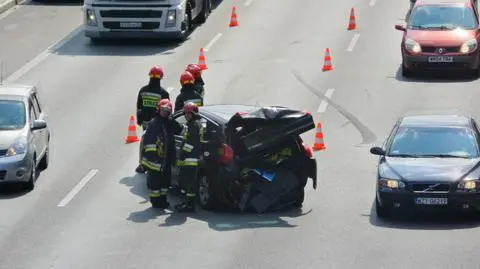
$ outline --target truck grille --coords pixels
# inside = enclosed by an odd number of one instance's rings
[[[104,18],[161,18],[162,16],[162,11],[160,10],[101,10],[100,12],[100,16]]]
[[[6,171],[2,170],[1,172],[0,170],[0,180],[3,180],[4,179],[6,175]]]
[[[450,188],[450,184],[446,183],[415,183],[409,185],[409,189],[414,192],[424,193],[435,192],[449,192]]]
[[[121,27],[120,22],[104,22],[103,25],[106,28],[116,30],[150,30],[159,28],[160,24],[159,22],[142,22],[142,23],[141,27]]]
[[[443,53],[454,53],[459,52],[460,48],[460,46],[449,47],[445,47],[427,46],[422,46],[422,52],[431,53],[439,52],[438,51],[438,49],[442,48],[443,50],[442,54]]]
[[[7,149],[0,149],[0,157],[2,157],[6,155],[7,153]]]

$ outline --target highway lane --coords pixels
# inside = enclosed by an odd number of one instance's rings
[[[40,59],[44,59],[49,53],[48,48],[61,39],[68,36],[71,32],[79,26],[82,21],[82,16],[81,9],[82,1],[73,1],[67,2],[49,1],[46,3],[28,1],[0,15],[0,56],[0,61],[3,66],[3,78],[7,77],[24,65],[35,58]]]
[[[143,84],[148,66],[158,63],[164,65],[167,73],[165,86],[178,87],[178,74],[185,64],[196,60],[199,47],[206,46],[215,35],[222,34],[207,52],[207,103],[282,104],[317,111],[322,101],[304,88],[293,76],[290,69],[298,70],[306,81],[323,93],[330,92],[333,99],[373,130],[380,140],[384,138],[396,117],[409,110],[451,108],[459,104],[475,112],[475,82],[435,83],[398,81],[395,77],[400,61],[398,53],[400,34],[392,27],[406,12],[408,3],[378,1],[359,4],[356,8],[360,31],[345,32],[351,3],[339,0],[335,5],[309,1],[300,5],[294,1],[255,0],[237,3],[240,28],[227,29],[231,6],[225,3],[217,9],[205,26],[199,29],[184,46],[168,49],[153,47],[89,47],[85,38],[78,34],[19,81],[40,83],[43,99],[47,103],[53,130],[52,167],[42,175],[35,191],[19,198],[2,201],[0,223],[0,268],[155,268],[161,267],[232,268],[447,268],[475,267],[471,226],[466,224],[450,225],[433,225],[429,223],[384,223],[371,216],[373,212],[375,158],[369,155],[367,145],[359,145],[362,140],[360,133],[330,106],[320,117],[324,125],[328,150],[319,154],[321,190],[309,191],[303,212],[243,216],[203,212],[191,215],[153,212],[145,201],[146,194],[143,176],[133,176],[137,158],[137,145],[122,146],[137,89]],[[92,168],[100,170],[63,209],[56,206]],[[335,72],[320,73],[325,47],[331,47]],[[452,244],[455,248],[453,256],[461,259],[451,259]],[[352,43],[355,33],[361,35]],[[305,138],[311,145],[311,135]]]

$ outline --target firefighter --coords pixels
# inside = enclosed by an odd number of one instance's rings
[[[199,106],[203,106],[203,99],[197,92],[197,90],[194,84],[194,77],[190,72],[186,71],[180,75],[180,83],[182,87],[179,94],[176,99],[175,104],[175,112],[182,110],[184,104],[191,102]]]
[[[195,201],[197,190],[197,185],[199,162],[202,151],[203,133],[203,129],[198,111],[198,106],[193,103],[186,103],[183,108],[184,113],[187,120],[186,127],[183,131],[184,142],[177,165],[180,169],[179,180],[180,185],[183,191],[185,191],[186,201],[176,206],[175,209],[180,212],[192,212],[196,211]]]
[[[191,73],[193,75],[194,79],[194,83],[197,89],[197,91],[203,99],[204,97],[204,85],[205,85],[204,81],[202,77],[202,68],[197,64],[188,64],[185,71],[187,71]]]
[[[150,190],[149,196],[152,207],[165,209],[169,207],[167,200],[167,193],[171,183],[171,167],[174,163],[175,157],[175,146],[174,135],[181,133],[183,127],[179,124],[171,117],[172,109],[172,103],[167,99],[161,99],[157,106],[156,113],[153,119],[149,122],[144,135],[143,155],[141,163],[147,170],[147,185]]]
[[[149,75],[150,79],[149,84],[142,87],[139,92],[137,98],[137,125],[141,126],[144,132],[145,131],[147,124],[154,116],[156,112],[156,107],[158,103],[161,99],[170,99],[169,94],[161,85],[161,80],[163,79],[164,73],[163,68],[159,66],[153,66],[150,70]],[[137,173],[144,173],[145,171],[144,167],[140,163],[136,170]],[[139,162],[142,158],[142,151],[140,150],[139,157]],[[139,147],[142,148],[142,140]]]

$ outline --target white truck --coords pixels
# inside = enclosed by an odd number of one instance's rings
[[[212,9],[212,2],[216,0],[85,0],[83,5],[84,15],[84,32],[86,36],[90,38],[93,43],[108,38],[135,38],[176,39],[182,41],[186,39],[191,31],[193,23],[202,23],[206,21]]]

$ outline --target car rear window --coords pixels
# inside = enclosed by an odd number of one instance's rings
[[[26,122],[26,117],[25,106],[22,101],[8,100],[0,100],[0,130],[15,130],[20,129],[24,127]]]
[[[408,24],[408,28],[413,29],[418,29],[447,30],[459,28],[470,30],[476,29],[478,27],[478,23],[476,19],[473,11],[471,8],[461,5],[422,5],[414,8],[409,18]]]
[[[477,142],[475,134],[471,129],[463,127],[400,127],[396,133],[392,144],[389,151],[389,156],[400,155],[412,155],[416,156],[429,155],[449,155],[468,158],[478,157],[478,153]]]

